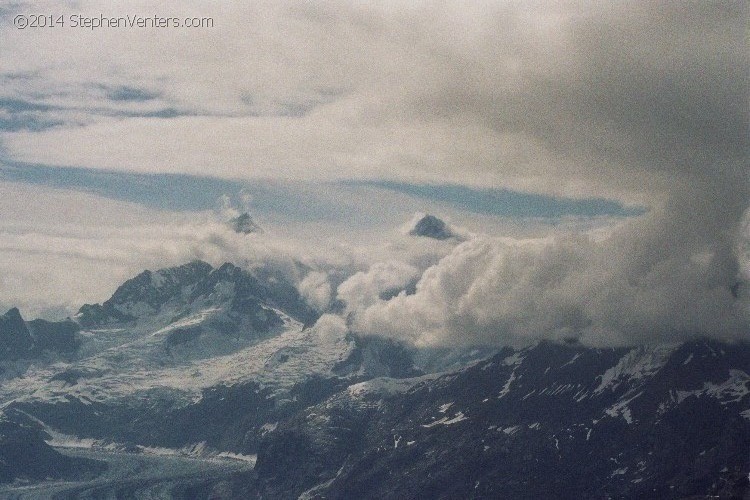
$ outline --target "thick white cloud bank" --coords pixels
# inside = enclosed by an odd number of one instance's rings
[[[412,278],[411,268],[401,269],[392,263],[373,267],[370,272],[356,275],[339,287],[339,297],[348,302],[352,329],[366,334],[392,336],[422,345],[506,345],[523,346],[541,339],[576,340],[589,345],[605,346],[680,341],[691,337],[705,335],[730,340],[747,339],[750,315],[750,301],[734,297],[733,292],[714,272],[715,254],[669,255],[650,261],[633,261],[627,250],[627,232],[639,229],[635,223],[602,242],[585,235],[516,242],[481,236],[460,244],[447,256],[423,273],[413,294],[404,293],[384,301],[373,292],[387,275],[390,283],[398,283],[398,278],[380,268],[400,270],[402,281]],[[371,278],[366,286],[362,283],[367,276]]]

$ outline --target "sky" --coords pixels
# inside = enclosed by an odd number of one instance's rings
[[[679,340],[700,334],[737,340],[748,336],[749,215],[747,3],[742,1],[698,2],[323,1],[185,2],[0,2],[0,307],[18,306],[26,316],[60,317],[74,313],[81,304],[106,300],[119,283],[143,269],[178,264],[190,259],[256,261],[283,266],[301,260],[311,275],[291,277],[321,310],[336,299],[345,303],[350,328],[362,334],[387,335],[419,344],[523,344],[542,339],[577,339],[593,346]],[[438,242],[408,236],[409,222],[428,212],[446,220],[460,237]],[[265,231],[262,235],[238,236],[225,227],[227,218],[247,210]],[[128,22],[152,18],[204,19],[203,27],[130,27]],[[384,300],[382,291],[398,287],[411,290]],[[120,26],[80,27],[83,17],[95,23]]]

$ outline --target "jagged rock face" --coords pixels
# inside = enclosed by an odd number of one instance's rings
[[[283,310],[296,319],[304,323],[317,315],[304,301],[295,287],[280,274],[267,269],[258,269],[251,272],[242,269],[230,263],[225,263],[196,284],[190,295],[189,301],[194,301],[202,297],[209,297],[220,288],[229,284],[233,289],[231,293],[231,310],[239,313],[251,311],[260,314],[263,305],[270,306]],[[270,315],[269,321],[275,321]]]
[[[139,316],[156,313],[167,301],[180,297],[184,289],[191,287],[207,277],[213,269],[210,264],[200,261],[194,261],[184,265],[154,272],[147,270],[127,281],[117,289],[110,299],[101,304],[85,304],[79,311],[77,319],[81,326],[87,328],[131,321],[135,321]]]
[[[356,345],[348,358],[340,363],[334,368],[334,372],[341,376],[354,374],[367,375],[367,378],[380,377],[403,378],[418,376],[425,374],[415,366],[413,357],[414,353],[405,346],[391,339],[371,336],[372,337],[353,337]]]
[[[280,272],[269,269],[246,270],[228,263],[216,268],[197,262],[176,268],[143,273],[121,286],[109,301],[88,309],[101,314],[87,319],[108,328],[77,331],[77,323],[24,322],[16,309],[0,318],[0,326],[23,352],[75,347],[75,355],[53,364],[32,366],[25,375],[0,385],[0,399],[5,417],[24,427],[46,426],[64,434],[133,446],[190,447],[200,443],[213,449],[258,456],[255,471],[220,483],[228,498],[676,498],[713,495],[741,498],[748,493],[750,434],[750,345],[697,340],[680,345],[606,349],[546,342],[524,349],[423,349],[378,337],[359,337],[348,331],[343,318],[328,314],[320,320]],[[34,436],[11,430],[9,446],[0,438],[0,479],[20,477],[19,470],[2,469],[9,456],[23,465],[32,451],[51,463],[55,459]],[[23,451],[19,435],[30,441],[30,452]]]
[[[18,309],[13,307],[7,313],[0,317],[0,359],[7,359],[11,360],[25,357],[31,355],[34,344],[33,339]]]
[[[259,491],[266,499],[306,493],[312,498],[682,498],[699,495],[748,493],[747,472],[750,465],[750,346],[697,341],[675,348],[594,349],[548,343],[517,352],[505,351],[466,370],[413,384],[409,390],[394,384],[392,390],[380,391],[370,381],[333,396],[280,424],[261,447],[256,468],[260,477],[252,487],[237,485],[238,491]],[[294,478],[287,478],[280,470],[296,470]],[[285,454],[284,450],[305,450],[303,455]],[[357,429],[344,436],[336,429]]]
[[[265,331],[282,323],[280,317],[266,306],[277,307],[296,319],[305,322],[318,316],[303,300],[294,286],[277,273],[262,268],[251,273],[227,262],[215,270],[205,262],[195,261],[185,265],[153,272],[145,271],[118,288],[111,298],[100,305],[86,305],[81,308],[76,319],[83,327],[90,328],[122,323],[136,322],[141,318],[153,316],[161,311],[168,303],[173,307],[185,307],[198,302],[208,304],[229,301],[231,312],[248,317],[257,331]],[[236,326],[230,324],[225,327],[230,330]]]
[[[181,293],[183,287],[196,283],[207,277],[212,270],[210,265],[201,261],[194,261],[187,264],[154,272],[146,270],[134,278],[129,280],[119,287],[108,302],[118,305],[135,302],[143,302],[156,309],[170,299]]]
[[[453,234],[444,221],[432,215],[428,214],[421,218],[409,232],[409,235],[426,237],[440,240],[444,240],[452,237]]]

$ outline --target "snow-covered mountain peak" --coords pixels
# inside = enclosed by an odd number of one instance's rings
[[[271,309],[278,309],[303,323],[314,321],[316,314],[305,302],[295,287],[279,273],[264,268],[248,271],[230,263],[225,263],[216,269],[203,261],[194,261],[185,265],[154,271],[145,271],[127,281],[116,290],[112,297],[101,304],[83,305],[75,319],[85,328],[100,328],[108,326],[153,323],[156,317],[181,317],[198,312],[206,307],[219,308],[230,314],[233,326],[243,318],[251,322],[253,327],[260,331],[266,331],[272,326],[281,324],[280,318]]]

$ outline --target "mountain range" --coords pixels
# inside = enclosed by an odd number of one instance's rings
[[[356,335],[336,310],[316,311],[306,302],[289,276],[265,266],[212,265],[197,260],[177,267],[143,272],[124,283],[104,303],[83,305],[74,317],[58,322],[24,320],[16,308],[0,317],[0,484],[0,496],[24,498],[63,497],[304,498],[750,498],[750,345],[697,338],[684,344],[597,348],[572,343],[540,342],[527,347],[420,348],[385,337]],[[446,229],[427,221],[418,236],[443,238]],[[135,475],[124,464],[147,464],[157,472],[152,478]],[[186,472],[199,463],[201,474]]]

